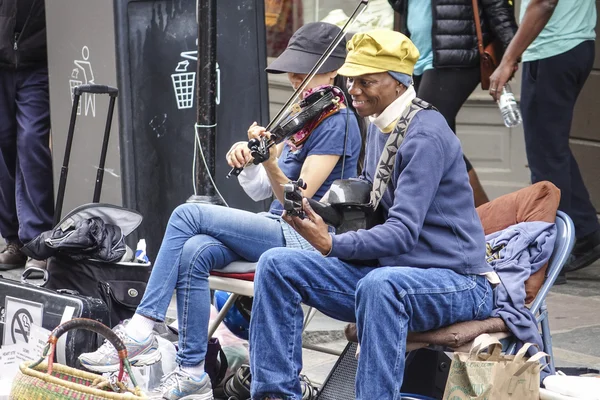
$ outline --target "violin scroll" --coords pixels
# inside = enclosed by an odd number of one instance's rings
[[[256,165],[265,161],[269,159],[270,153],[269,149],[271,146],[269,142],[265,137],[260,139],[252,139],[248,142],[248,146],[251,152],[253,159],[253,163]]]
[[[306,184],[301,178],[297,181],[292,181],[284,185],[284,209],[288,215],[295,216],[304,219],[306,216],[302,202],[304,197],[301,191],[307,188]],[[319,202],[310,198],[307,198],[308,203],[316,214],[320,215],[327,224],[337,228],[343,223],[343,216],[338,210],[334,209],[331,205]]]
[[[288,215],[293,216],[297,216],[301,218],[305,218],[305,213],[303,210],[302,201],[303,197],[302,193],[299,189],[305,190],[307,186],[305,182],[301,178],[297,181],[291,181],[288,183],[283,185],[284,193],[284,209]]]

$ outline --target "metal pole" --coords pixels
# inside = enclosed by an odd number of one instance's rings
[[[211,178],[215,176],[216,138],[216,73],[217,7],[216,0],[198,0],[197,5],[198,33],[198,48],[196,100],[197,108],[197,124],[195,133],[199,142],[195,145],[196,159],[195,179],[197,193],[189,198],[187,202],[205,202],[219,205],[221,201],[216,195],[216,191]]]

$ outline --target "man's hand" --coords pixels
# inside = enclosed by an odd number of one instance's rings
[[[516,62],[508,61],[503,58],[502,61],[490,77],[490,86],[489,91],[490,95],[494,98],[494,100],[498,101],[502,93],[502,90],[505,85],[514,75],[518,68],[518,64]]]
[[[318,214],[316,214],[309,204],[307,199],[303,198],[303,208],[306,215],[305,219],[290,216],[284,213],[283,218],[292,227],[316,249],[324,255],[328,255],[332,247],[332,239],[328,230],[328,226]]]

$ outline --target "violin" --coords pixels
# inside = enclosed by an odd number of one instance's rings
[[[261,140],[257,139],[252,139],[248,142],[248,146],[251,151],[254,164],[258,164],[267,160],[270,155],[270,147],[278,144],[294,135],[324,115],[330,115],[336,112],[340,109],[341,99],[335,92],[335,87],[330,86],[318,90],[311,94],[300,102],[293,105],[291,109],[282,119],[283,122],[272,130],[270,138]],[[341,89],[337,88],[339,93]]]
[[[340,100],[335,94],[332,87],[327,87],[312,93],[300,102],[295,104],[287,115],[282,118],[282,123],[271,130],[271,134],[277,138],[286,138],[290,137],[301,130],[308,122],[312,121],[316,118],[324,111],[333,106],[337,108]]]
[[[271,138],[252,139],[248,141],[248,146],[254,159],[250,163],[258,164],[267,160],[269,156],[271,147],[285,140],[301,130],[304,126],[319,117],[324,110],[332,105],[335,100],[334,89],[317,91],[298,103],[293,103],[303,91],[314,76],[344,37],[345,33],[356,19],[366,8],[369,0],[361,0],[341,30],[335,37],[326,50],[301,83],[275,116],[264,129],[272,134]],[[226,177],[237,176],[242,172],[243,168],[232,168]]]

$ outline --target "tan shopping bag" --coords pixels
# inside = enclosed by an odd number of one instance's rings
[[[469,353],[455,353],[452,362],[444,393],[443,400],[502,400],[506,399],[525,400],[539,400],[540,372],[542,366],[539,361],[548,355],[540,351],[527,359],[526,354],[532,344],[525,344],[516,355],[501,355],[502,347],[499,340],[487,334],[483,334],[476,338]]]

